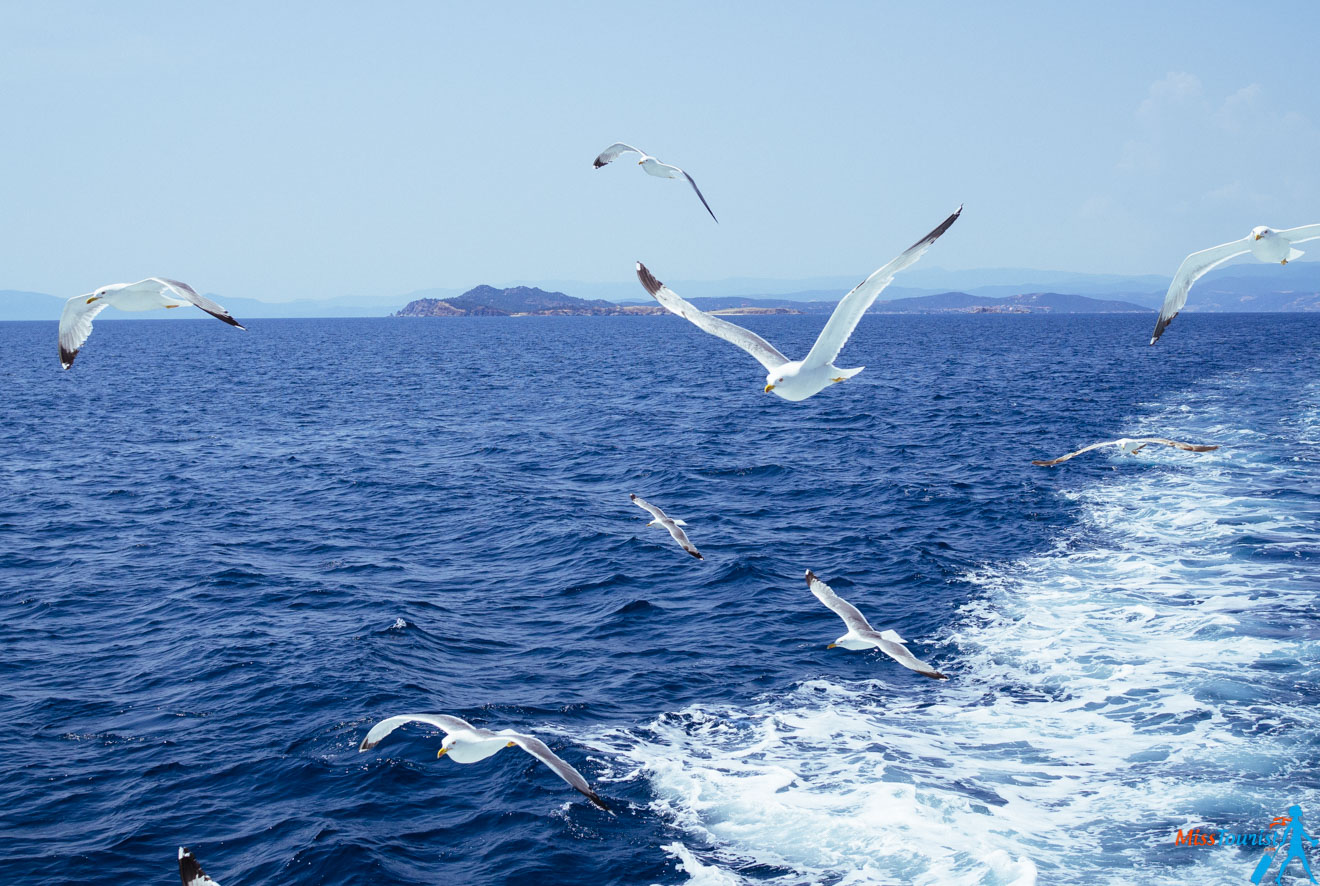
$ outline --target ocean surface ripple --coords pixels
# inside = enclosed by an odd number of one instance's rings
[[[187,845],[222,884],[861,884],[1191,883],[1246,880],[1256,858],[1245,850],[1174,847],[1174,831],[1200,825],[1255,831],[1293,802],[1320,813],[1316,591],[1320,589],[1320,318],[1294,315],[1189,315],[1152,349],[1147,316],[868,316],[844,354],[865,373],[798,405],[765,395],[755,361],[673,317],[261,321],[244,334],[210,322],[102,322],[72,371],[58,370],[54,323],[0,323],[0,362],[9,392],[0,405],[0,710],[11,741],[0,766],[0,883],[172,882],[176,846]],[[537,733],[593,782],[619,815],[599,813],[536,761],[513,750],[469,767],[435,759],[437,731],[410,725],[367,754],[356,745],[380,717],[431,710]],[[877,654],[825,649],[843,627],[805,588],[807,567],[952,678],[929,682]],[[1091,454],[1050,470],[1029,465],[1099,439],[1142,433],[1222,444],[1216,453]],[[819,317],[742,317],[787,353],[806,352]],[[706,562],[689,559],[627,499],[635,491],[685,521]]]

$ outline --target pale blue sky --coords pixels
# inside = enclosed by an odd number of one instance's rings
[[[428,287],[529,280],[627,281],[638,258],[669,279],[865,275],[965,202],[965,216],[922,262],[949,268],[1013,266],[1112,273],[1172,273],[1186,252],[1244,235],[1255,223],[1284,227],[1320,221],[1319,5],[1241,3],[988,4],[984,3],[597,3],[580,4],[0,2],[0,287],[76,295],[100,284],[168,273],[209,292],[271,300],[351,294],[392,295]],[[631,142],[693,173],[722,223],[715,225],[683,184],[653,179],[627,163],[592,171],[591,157],[614,140]]]

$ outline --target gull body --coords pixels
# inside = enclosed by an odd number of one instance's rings
[[[122,311],[139,312],[192,305],[237,328],[244,329],[225,308],[198,293],[188,284],[160,277],[153,277],[134,283],[125,283],[103,286],[90,293],[67,300],[61,316],[58,335],[61,366],[67,370],[92,331],[92,320],[107,307],[114,307]]]
[[[1032,464],[1038,466],[1053,466],[1090,451],[1100,448],[1114,446],[1127,455],[1134,454],[1149,445],[1164,445],[1188,451],[1197,452],[1213,451],[1220,448],[1216,445],[1204,445],[1187,443],[1164,438],[1125,438],[1109,441],[1097,442],[1055,459],[1049,460],[1034,460]]]
[[[1166,294],[1150,343],[1154,345],[1185,304],[1191,286],[1202,276],[1214,268],[1240,255],[1250,254],[1262,262],[1285,264],[1305,254],[1302,250],[1294,249],[1294,244],[1320,238],[1320,224],[1281,230],[1275,230],[1266,226],[1256,226],[1246,237],[1188,255],[1181,264]]]
[[[906,647],[903,639],[894,630],[875,631],[857,608],[840,597],[811,571],[806,570],[806,581],[813,595],[843,620],[848,630],[826,648],[839,647],[855,651],[877,648],[906,668],[933,679],[948,679],[945,675],[914,656]]]
[[[510,730],[494,731],[477,727],[458,717],[440,714],[405,714],[383,720],[371,729],[360,745],[360,752],[373,748],[393,731],[408,722],[420,722],[437,727],[446,733],[437,757],[447,756],[456,763],[469,764],[481,761],[508,747],[518,746],[548,766],[561,778],[604,811],[611,811],[577,770],[553,753],[545,744],[535,737]]]
[[[653,176],[668,179],[686,179],[713,219],[718,223],[718,221],[694,180],[690,175],[679,167],[663,163],[656,158],[639,149],[623,143],[615,143],[599,154],[593,162],[593,168],[599,169],[626,153],[637,153],[641,158],[637,163],[644,171]]]
[[[749,330],[702,311],[680,297],[662,283],[641,263],[637,264],[638,277],[645,289],[666,309],[684,318],[706,332],[734,344],[750,354],[767,370],[764,391],[790,401],[805,400],[833,384],[844,381],[862,371],[864,367],[840,368],[833,363],[863,316],[896,273],[916,262],[925,252],[958,218],[962,210],[961,206],[941,224],[893,260],[873,273],[841,299],[806,357],[800,360],[790,360],[767,341]]]
[[[671,519],[658,507],[634,494],[630,494],[631,501],[651,514],[654,519],[646,525],[651,526],[660,526],[665,528],[682,549],[698,560],[705,560],[697,548],[691,543],[682,527],[687,525],[684,521]]]

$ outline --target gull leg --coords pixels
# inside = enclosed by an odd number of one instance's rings
[[[1286,258],[1281,260],[1281,265],[1286,265],[1288,262],[1288,258],[1287,260]]]
[[[836,378],[832,378],[831,381],[833,383],[839,383],[845,381],[846,377],[841,376]]]

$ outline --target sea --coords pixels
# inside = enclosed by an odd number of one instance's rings
[[[764,372],[750,357],[674,317],[259,320],[244,333],[216,322],[99,321],[72,370],[59,369],[55,322],[0,322],[0,884],[176,884],[178,848],[186,845],[222,886],[322,884],[826,884],[1245,884],[1267,853],[1258,845],[1190,840],[1190,834],[1259,834],[1294,805],[1320,834],[1320,315],[1184,314],[1151,348],[1152,315],[869,315],[863,320],[838,363],[867,370],[799,404],[763,393]],[[374,722],[410,712],[438,712],[537,735],[591,782],[614,812],[602,812],[516,747],[472,765],[437,758],[441,732],[411,723],[366,753],[357,747]],[[845,629],[807,590],[808,568],[950,678],[930,681],[876,652],[827,648]],[[1097,450],[1050,469],[1030,464],[1099,440],[1142,434],[1220,446],[1204,455],[1153,446],[1131,456]],[[788,354],[805,354],[821,325],[818,316],[739,317]],[[628,499],[634,492],[684,520],[705,561],[689,558]],[[1283,881],[1306,881],[1295,859]]]

